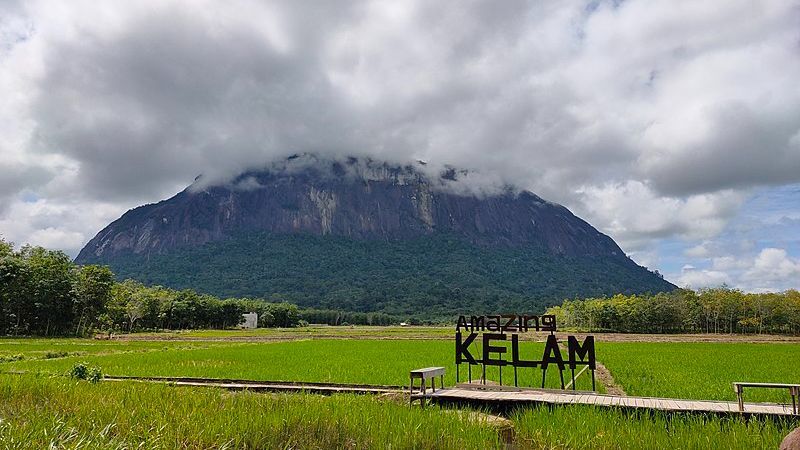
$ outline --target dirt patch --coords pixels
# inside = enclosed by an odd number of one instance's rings
[[[400,405],[409,405],[409,396],[407,393],[397,392],[388,392],[386,393],[380,394],[376,397],[378,401],[389,403],[394,403]]]
[[[560,341],[566,341],[567,336],[575,336],[580,340],[589,335],[595,336],[596,342],[691,342],[697,343],[702,342],[741,343],[800,343],[800,336],[768,335],[707,334],[638,334],[616,333],[591,333],[562,331],[555,333]],[[520,340],[544,341],[548,333],[535,332],[521,334]]]
[[[501,441],[507,449],[514,448],[515,432],[513,421],[500,416],[478,411],[460,410],[443,410],[448,413],[455,414],[468,421],[486,425],[496,430],[499,436]]]
[[[379,326],[365,333],[363,329],[357,329],[351,334],[344,330],[337,330],[333,332],[328,328],[322,328],[318,332],[298,331],[286,331],[274,334],[258,335],[239,335],[234,331],[222,336],[193,336],[174,332],[113,335],[112,340],[133,341],[200,341],[223,342],[282,342],[313,339],[381,340],[452,340],[454,336],[442,333],[443,328],[426,328],[422,327],[402,333],[388,331],[383,333]],[[560,341],[566,341],[567,336],[574,335],[580,340],[589,335],[594,335],[597,342],[680,342],[767,343],[800,343],[800,336],[715,334],[637,334],[615,333],[591,333],[562,331],[555,333]],[[520,334],[520,340],[544,342],[549,332],[529,332]]]
[[[596,371],[596,378],[605,388],[607,394],[611,395],[622,396],[626,396],[626,394],[621,386],[615,382],[611,373],[603,364],[597,362]]]

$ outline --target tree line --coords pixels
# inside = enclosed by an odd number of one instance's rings
[[[0,238],[0,335],[33,335],[48,336],[85,335],[95,330],[114,331],[135,331],[149,329],[188,329],[233,327],[241,322],[243,313],[258,312],[260,327],[291,327],[300,324],[300,309],[278,297],[268,299],[240,298],[221,299],[189,289],[175,290],[157,286],[149,287],[132,280],[117,282],[109,267],[94,265],[78,266],[63,252],[32,246],[24,246],[18,250]]]
[[[259,316],[259,327],[293,327],[305,322],[334,325],[387,325],[399,323],[398,316],[379,312],[349,312],[331,309],[300,309],[282,294],[272,294],[264,298],[221,298],[187,289],[176,290],[158,286],[148,286],[133,280],[118,282],[109,267],[94,265],[77,266],[62,252],[27,245],[15,251],[12,244],[0,239],[0,335],[33,335],[50,336],[85,335],[97,330],[130,332],[141,330],[223,328],[235,327],[241,322],[243,313],[256,312]],[[556,315],[559,326],[591,331],[658,333],[771,333],[800,334],[800,292],[792,290],[781,293],[744,293],[738,290],[724,287],[697,291],[680,290],[652,295],[627,295],[569,300],[548,309],[546,313]],[[490,310],[521,310],[513,302],[498,301]],[[454,317],[442,316],[435,323],[452,324]],[[421,323],[412,317],[409,324]]]
[[[632,332],[643,333],[758,333],[800,334],[800,292],[792,289],[782,293],[749,293],[723,286],[698,290],[679,289],[672,292],[653,295],[618,295],[607,297],[567,300],[562,305],[549,308],[546,313],[556,315],[558,326],[590,331]]]
[[[306,322],[316,324],[325,324],[333,326],[352,325],[390,325],[399,323],[396,317],[385,313],[375,313],[349,312],[337,310],[307,309],[300,311],[300,318]]]

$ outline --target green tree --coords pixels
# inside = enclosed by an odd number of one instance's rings
[[[73,307],[73,315],[78,318],[75,330],[76,334],[80,335],[95,324],[100,314],[104,312],[107,305],[110,301],[114,282],[114,275],[107,266],[88,265],[78,268],[75,286],[75,301]]]
[[[27,266],[24,260],[14,253],[12,245],[0,239],[0,332],[4,334],[10,332],[18,333],[20,329],[25,328],[27,323],[23,323],[27,306],[27,291],[28,283]]]
[[[34,334],[47,335],[69,334],[73,323],[74,281],[74,266],[68,256],[64,252],[48,250],[41,247],[24,246],[20,253],[23,258],[27,260],[29,281],[28,294],[28,300],[31,304],[28,332]]]

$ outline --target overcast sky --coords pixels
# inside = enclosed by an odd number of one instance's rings
[[[699,287],[724,283],[750,291],[800,288],[800,2],[767,0],[491,1],[174,1],[158,0],[129,2],[1,0],[0,17],[0,233],[6,240],[63,249],[73,256],[96,232],[130,208],[169,197],[189,184],[196,175],[223,176],[299,151],[330,155],[366,155],[395,162],[418,159],[480,170],[486,179],[513,183],[564,205],[613,238],[639,263],[660,271],[676,284]]]

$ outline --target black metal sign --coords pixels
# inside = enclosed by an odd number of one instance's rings
[[[486,383],[486,366],[499,366],[499,381],[502,386],[502,367],[512,366],[514,371],[514,386],[518,386],[518,368],[540,368],[542,372],[542,388],[544,388],[547,368],[555,364],[559,371],[561,388],[566,389],[563,372],[567,368],[571,369],[572,379],[570,385],[575,389],[575,368],[583,366],[591,370],[592,390],[595,390],[595,372],[596,366],[594,336],[587,336],[581,344],[575,336],[568,336],[565,356],[555,335],[556,327],[556,318],[552,315],[513,315],[463,316],[458,317],[455,339],[457,382],[460,382],[459,368],[462,363],[468,363],[468,381],[472,383],[472,365],[481,365],[483,370],[482,383]],[[544,352],[540,359],[528,359],[520,353],[519,334],[530,331],[541,331],[550,332],[545,342]]]

